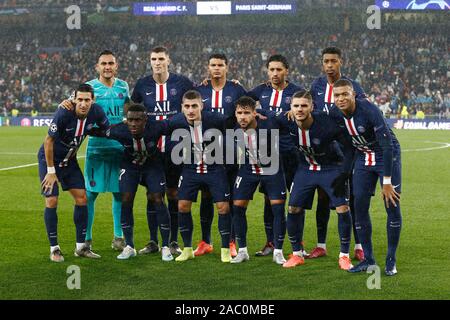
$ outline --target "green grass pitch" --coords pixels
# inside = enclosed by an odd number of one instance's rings
[[[248,235],[249,250],[252,255],[249,262],[238,265],[220,263],[219,237],[216,216],[213,225],[213,242],[216,246],[214,253],[184,263],[162,262],[159,254],[137,257],[128,261],[118,261],[110,246],[112,235],[111,196],[107,194],[99,196],[93,234],[95,251],[102,255],[102,259],[95,261],[73,257],[75,234],[72,216],[73,201],[68,193],[61,194],[58,207],[60,244],[67,260],[61,264],[50,263],[49,250],[43,219],[44,200],[40,195],[37,165],[7,170],[3,169],[37,163],[36,153],[45,136],[46,128],[0,127],[0,234],[1,244],[0,273],[0,299],[272,299],[448,299],[450,290],[450,212],[449,208],[450,154],[450,135],[448,131],[395,131],[402,146],[403,177],[402,196],[403,229],[398,254],[398,275],[394,277],[381,276],[381,289],[368,289],[366,284],[369,274],[349,274],[338,269],[337,258],[339,251],[336,214],[332,213],[328,233],[328,257],[307,261],[305,265],[287,270],[273,263],[270,257],[254,257],[253,253],[261,247],[265,240],[262,213],[262,197],[258,193],[248,209],[249,228]],[[382,205],[379,188],[373,200],[371,209],[374,249],[377,261],[383,272],[386,249],[386,214]],[[138,249],[147,243],[148,235],[145,211],[144,191],[140,188],[135,205],[135,242]],[[308,211],[306,219],[304,239],[308,250],[312,249],[316,241],[315,211]],[[81,290],[69,290],[66,285],[69,265],[78,265],[81,270]],[[200,239],[198,204],[193,207],[194,226],[194,244]],[[286,256],[292,250],[286,236],[284,251]]]

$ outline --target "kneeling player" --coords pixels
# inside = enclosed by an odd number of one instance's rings
[[[50,126],[44,143],[41,147],[38,154],[39,170],[40,179],[46,206],[44,216],[47,233],[50,244],[50,259],[55,262],[63,262],[64,258],[57,241],[57,227],[58,221],[57,214],[58,194],[59,196],[58,181],[64,191],[68,190],[71,194],[75,201],[74,212],[74,220],[76,228],[76,243],[75,256],[94,258],[100,258],[100,256],[92,252],[89,246],[85,244],[86,231],[88,220],[86,191],[84,179],[76,157],[77,152],[84,139],[95,123],[101,128],[107,128],[109,124],[107,117],[100,106],[94,104],[94,91],[90,85],[81,84],[75,92],[75,109],[71,111],[59,107]],[[54,163],[59,164],[55,167]]]
[[[294,267],[304,263],[302,253],[301,240],[303,236],[304,220],[305,209],[311,209],[314,197],[315,189],[319,187],[330,197],[330,207],[335,207],[338,215],[338,228],[341,246],[339,257],[339,267],[345,271],[352,267],[349,256],[349,249],[351,237],[351,217],[348,204],[344,194],[336,195],[333,191],[332,184],[337,179],[341,179],[341,172],[350,172],[352,155],[352,146],[345,138],[345,133],[339,128],[337,124],[324,113],[313,113],[312,97],[308,90],[294,93],[291,104],[291,113],[296,121],[287,121],[286,117],[279,117],[283,130],[287,128],[301,154],[299,163],[290,192],[289,211],[287,221],[288,236],[293,248],[293,254],[283,267]],[[344,169],[342,154],[337,142],[339,140],[346,148],[346,166]]]
[[[170,218],[169,213],[163,198],[165,183],[165,178],[162,159],[157,149],[157,141],[164,132],[165,124],[155,121],[147,121],[146,111],[145,107],[139,104],[133,104],[129,106],[127,113],[127,124],[123,123],[118,124],[103,132],[99,131],[95,133],[106,138],[114,139],[121,143],[125,148],[124,155],[121,165],[121,169],[119,177],[119,185],[122,196],[122,211],[121,220],[122,228],[127,246],[123,250],[117,258],[123,260],[136,256],[136,251],[134,247],[134,224],[133,209],[134,201],[138,186],[141,183],[146,186],[148,200],[155,208],[162,238],[162,247],[161,252],[163,261],[169,261],[174,260],[169,248],[170,224]]]
[[[284,209],[286,196],[286,188],[284,175],[277,150],[271,150],[271,156],[275,155],[278,166],[277,168],[267,167],[262,166],[259,151],[261,146],[271,146],[269,139],[272,135],[271,129],[278,129],[272,119],[262,120],[256,118],[256,103],[252,98],[244,96],[237,100],[235,112],[239,128],[243,130],[243,137],[245,145],[245,164],[241,165],[236,180],[233,191],[233,224],[239,246],[239,250],[237,256],[232,259],[231,263],[240,263],[249,260],[246,239],[247,227],[246,212],[249,201],[253,198],[253,195],[260,182],[268,196],[274,216],[274,245],[273,260],[278,264],[282,264],[286,262],[283,256],[282,248],[286,229],[286,225]],[[265,128],[267,134],[265,142],[262,134]],[[270,163],[269,166],[276,166],[276,163]]]

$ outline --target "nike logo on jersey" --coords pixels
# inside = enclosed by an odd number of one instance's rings
[[[260,97],[263,98],[263,99],[269,97],[268,95],[264,95]]]
[[[398,188],[400,185],[400,184],[393,186],[394,189]]]
[[[231,193],[225,193],[225,197],[228,197],[230,194]]]
[[[154,93],[153,92],[146,92],[146,95],[150,95]]]
[[[321,95],[323,94],[323,92],[319,92],[316,94]]]
[[[288,133],[292,136],[297,136],[297,135],[291,132]]]
[[[75,129],[76,128],[67,128],[65,129],[68,133],[68,131],[71,131]]]
[[[167,183],[165,182],[161,183],[160,182],[160,186],[163,186]]]
[[[281,195],[285,195],[287,193],[285,192],[281,192]]]
[[[206,99],[202,99],[202,102],[205,102],[210,99],[208,98]]]

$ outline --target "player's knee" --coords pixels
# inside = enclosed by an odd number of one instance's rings
[[[228,202],[219,202],[216,204],[217,208],[219,214],[228,214],[230,210]]]
[[[192,202],[190,201],[183,200],[179,200],[178,203],[178,211],[181,213],[185,213],[190,212],[192,204]]]
[[[349,211],[350,210],[348,205],[344,205],[336,207],[336,212],[339,214],[345,213]]]
[[[161,193],[147,193],[147,200],[151,203],[157,205],[161,205],[163,202],[163,198]]]
[[[243,207],[241,208],[246,208],[248,204],[249,201],[247,200],[234,200],[233,203],[234,206]]]
[[[123,193],[122,196],[122,203],[125,205],[129,205],[133,203],[133,199],[134,199],[133,195],[130,193]]]
[[[304,212],[303,208],[301,207],[293,206],[289,206],[288,210],[289,214],[303,214]]]
[[[169,188],[166,190],[167,198],[173,200],[177,200],[177,189],[175,188]]]
[[[76,205],[80,206],[84,206],[87,205],[87,197],[85,193],[75,196],[75,201]]]
[[[277,205],[286,203],[285,202],[285,200],[283,199],[279,199],[277,200],[270,200],[270,204],[273,205]]]
[[[54,196],[50,197],[45,198],[45,204],[47,208],[56,208],[58,203],[58,197]]]

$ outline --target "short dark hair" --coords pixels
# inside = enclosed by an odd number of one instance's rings
[[[144,105],[137,103],[133,103],[129,105],[127,112],[131,111],[136,112],[142,112],[146,113],[147,110],[146,109]]]
[[[98,61],[101,56],[106,55],[111,55],[115,57],[115,55],[112,51],[108,50],[104,50],[98,55],[97,60]]]
[[[162,52],[166,54],[167,55],[169,55],[169,51],[168,51],[167,47],[163,46],[158,46],[154,47],[151,51],[151,53],[160,53]]]
[[[342,50],[337,47],[331,46],[333,47],[326,47],[326,48],[322,50],[322,59],[325,54],[336,54],[340,57],[338,58],[342,58]]]
[[[309,90],[307,90],[303,89],[298,91],[293,94],[292,99],[297,98],[305,98],[312,102],[312,96]]]
[[[334,88],[339,87],[349,86],[350,87],[354,90],[352,82],[346,79],[340,79],[336,81],[333,85]]]
[[[224,60],[226,65],[228,65],[228,60],[225,54],[219,53],[213,53],[215,54],[211,54],[208,59],[208,64],[211,59],[217,59]]]
[[[200,99],[201,101],[201,95],[198,91],[194,90],[189,90],[183,95],[182,99],[183,103],[185,99],[193,100],[196,99]]]
[[[84,84],[80,84],[75,91],[75,99],[76,97],[78,92],[87,92],[91,93],[91,96],[93,100],[94,98],[94,90],[92,86],[86,83],[82,83]]]
[[[266,66],[268,69],[270,61],[271,62],[281,62],[287,70],[288,68],[289,70],[289,64],[286,57],[280,54],[277,54],[270,56],[268,60],[267,61]]]
[[[235,103],[236,108],[240,107],[243,108],[248,108],[252,110],[252,111],[256,109],[256,101],[252,98],[248,96],[241,96]]]

